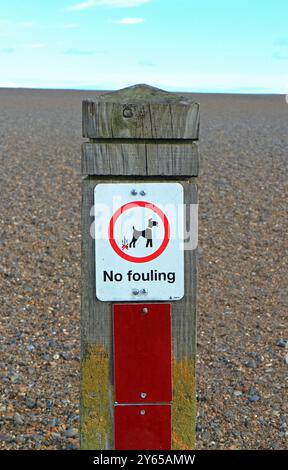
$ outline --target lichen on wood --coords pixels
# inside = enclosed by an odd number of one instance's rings
[[[195,381],[195,362],[193,359],[178,361],[174,358],[172,362],[173,386],[172,424],[172,449],[177,450],[192,450],[195,446],[196,422],[195,424],[196,410]]]
[[[191,98],[181,96],[181,94],[168,92],[164,90],[145,84],[139,84],[132,86],[128,87],[112,92],[104,93],[97,97],[100,101],[108,102],[113,103],[145,103],[143,104],[152,103],[166,103],[164,104],[173,103],[178,103],[180,102],[185,103],[192,102]]]
[[[81,448],[85,450],[114,448],[111,445],[113,438],[111,434],[112,427],[111,404],[113,397],[113,386],[110,382],[109,365],[109,356],[102,346],[94,345],[90,345],[85,348],[82,360],[82,376],[81,399]]]

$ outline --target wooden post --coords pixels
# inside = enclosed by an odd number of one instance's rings
[[[96,101],[83,101],[83,136],[90,140],[82,145],[82,173],[85,177],[82,182],[82,296],[81,319],[82,340],[81,385],[81,449],[114,449],[113,425],[114,421],[114,375],[112,303],[97,300],[95,290],[95,242],[90,233],[93,222],[94,188],[98,183],[153,182],[180,182],[184,189],[184,204],[197,204],[197,190],[195,178],[198,174],[199,164],[197,141],[199,134],[199,105],[190,99],[145,85],[137,85],[122,90],[97,96]],[[185,294],[181,300],[171,302],[172,316],[172,384],[173,388],[172,409],[172,449],[189,450],[195,447],[195,372],[197,265],[195,246],[193,250],[186,250],[184,255],[185,271]],[[190,213],[186,211],[186,226],[190,224]]]

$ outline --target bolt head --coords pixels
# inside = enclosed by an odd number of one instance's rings
[[[141,190],[140,193],[141,196],[145,196],[147,193],[146,194],[145,190]]]
[[[140,294],[145,295],[149,294],[148,293],[148,290],[146,289],[141,289],[140,292]]]
[[[147,314],[149,310],[147,309],[149,308],[145,307],[142,309],[143,314]]]
[[[132,292],[133,295],[139,295],[139,289],[133,289]]]
[[[134,196],[138,194],[138,193],[136,189],[132,189],[131,191],[131,195],[133,195]]]
[[[143,392],[142,391],[140,395],[142,399],[145,399],[147,397],[147,393]]]
[[[141,410],[140,413],[141,415],[145,415],[145,410]]]

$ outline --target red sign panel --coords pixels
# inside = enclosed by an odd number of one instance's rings
[[[115,409],[114,417],[115,421],[114,428],[115,450],[171,450],[171,405],[127,405],[129,406],[117,405]]]
[[[166,403],[172,401],[171,358],[171,325],[170,304],[119,304],[114,306],[114,342],[115,386],[115,399],[117,403]]]

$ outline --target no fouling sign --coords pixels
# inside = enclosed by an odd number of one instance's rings
[[[95,236],[96,272],[96,295],[99,300],[106,301],[178,300],[184,296],[184,253],[183,249],[184,223],[183,188],[180,183],[138,183],[136,184],[98,184],[95,188],[95,228],[93,232]]]

